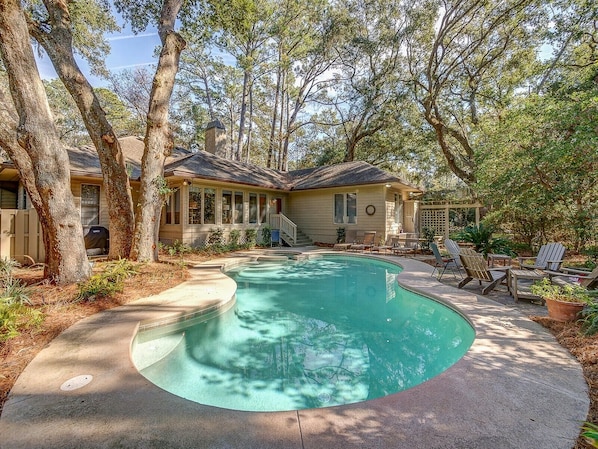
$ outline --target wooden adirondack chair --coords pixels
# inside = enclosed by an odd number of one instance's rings
[[[566,249],[562,243],[554,242],[543,245],[536,256],[532,257],[520,257],[518,258],[521,268],[534,270],[536,269],[556,271],[558,272],[563,261]],[[533,260],[534,264],[524,263],[528,260]]]
[[[594,289],[598,287],[598,267],[591,272],[569,268],[561,268],[561,271],[557,272],[549,270],[545,272],[550,276],[552,283],[563,285],[568,284],[576,284],[589,289]]]
[[[475,279],[479,281],[479,283],[486,282],[490,284],[482,289],[482,295],[485,295],[492,290],[502,281],[506,279],[508,272],[506,269],[510,267],[503,267],[499,270],[489,269],[485,260],[481,254],[474,253],[472,254],[465,254],[462,250],[459,255],[461,262],[466,273],[466,277],[458,284],[458,288],[463,288],[466,284]]]
[[[461,248],[456,241],[447,238],[444,243],[445,247],[453,259],[459,271],[462,270],[463,266],[461,262],[459,255],[462,253],[467,254],[474,254],[476,253],[473,249],[469,248]]]

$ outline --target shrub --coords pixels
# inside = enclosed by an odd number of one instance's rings
[[[511,248],[510,240],[501,237],[493,238],[494,229],[492,227],[484,225],[481,222],[479,226],[468,226],[460,233],[458,235],[457,239],[466,242],[472,243],[474,247],[475,251],[483,253],[485,256],[490,253],[505,254],[512,256],[516,255]]]
[[[598,302],[594,301],[590,301],[584,308],[580,313],[580,317],[581,326],[582,330],[585,335],[595,335],[598,331]]]
[[[224,234],[223,229],[219,228],[210,228],[209,233],[209,234],[206,240],[206,244],[209,246],[214,245],[222,245],[223,241]]]
[[[78,294],[76,298],[78,301],[87,300],[93,300],[100,297],[109,297],[122,291],[124,287],[124,280],[133,275],[137,272],[136,267],[131,262],[126,259],[119,259],[119,261],[108,264],[102,273],[94,274],[84,282],[78,284]]]
[[[19,265],[16,261],[5,258],[0,260],[0,341],[5,341],[18,335],[21,329],[34,327],[39,325],[43,320],[43,313],[30,307],[30,288],[13,277],[13,269]]]
[[[252,228],[250,228],[245,230],[245,246],[248,248],[252,248],[256,245],[257,230]]]
[[[429,251],[430,249],[430,244],[434,241],[435,233],[436,232],[434,228],[429,228],[425,227],[422,231],[424,241],[422,241],[421,246],[422,250]]]
[[[183,254],[192,252],[192,248],[188,245],[183,243],[178,240],[175,240],[172,246],[164,246],[167,251],[169,255],[173,256],[177,255],[181,255],[182,256]]]
[[[7,304],[9,303],[0,302],[0,342],[13,338],[19,335],[21,330],[36,327],[42,323],[44,316],[39,310],[36,310],[26,305],[17,303]]]
[[[591,299],[587,289],[579,285],[565,284],[567,285],[560,285],[552,284],[548,278],[543,278],[542,280],[534,282],[534,283],[530,288],[532,294],[537,295],[545,299],[550,299],[567,302],[575,302],[589,304]]]
[[[345,228],[341,227],[340,227],[338,228],[337,229],[337,234],[336,243],[345,243],[346,239],[346,232]]]
[[[270,244],[271,236],[271,229],[267,226],[265,226],[261,228],[262,245],[266,246]]]
[[[239,246],[239,243],[241,234],[240,230],[236,229],[234,229],[230,231],[229,238],[229,244],[233,249]]]
[[[595,424],[589,422],[585,422],[583,428],[582,426],[582,431],[581,436],[585,437],[591,445],[593,447],[598,448],[598,426]]]

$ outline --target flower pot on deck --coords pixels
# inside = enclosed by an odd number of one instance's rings
[[[553,299],[547,298],[542,298],[545,300],[548,310],[549,317],[555,320],[563,322],[572,321],[578,319],[578,315],[583,309],[585,304],[577,302],[571,302],[561,301]]]

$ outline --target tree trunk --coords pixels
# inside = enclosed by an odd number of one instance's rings
[[[244,74],[241,109],[240,110],[239,126],[235,156],[234,159],[238,161],[242,161],[242,147],[244,135],[245,118],[247,107],[247,102],[249,79],[249,72],[245,69]]]
[[[129,179],[121,147],[92,87],[79,68],[73,56],[72,40],[70,16],[65,3],[58,2],[48,6],[52,23],[50,32],[45,32],[39,23],[31,22],[29,28],[30,33],[47,52],[59,77],[73,98],[78,107],[90,137],[94,144],[98,154],[103,176],[103,184],[108,205],[110,237],[109,258],[128,258],[131,250],[134,225],[134,214]]]
[[[254,108],[253,101],[253,84],[249,90],[249,122],[247,136],[246,152],[245,154],[244,161],[248,164],[250,161],[250,156],[252,140],[253,124],[253,112]]]
[[[80,215],[75,205],[71,190],[68,154],[61,145],[45,93],[44,87],[38,72],[30,42],[26,21],[19,0],[3,0],[0,4],[0,50],[8,76],[11,93],[19,118],[15,139],[23,150],[10,146],[6,148],[18,168],[38,214],[42,227],[46,257],[45,276],[58,283],[71,283],[80,281],[88,277],[91,271],[85,250]]]
[[[131,258],[140,261],[158,261],[158,235],[160,223],[160,215],[166,187],[163,176],[163,170],[165,159],[172,151],[173,143],[168,124],[168,116],[169,104],[173,89],[175,77],[178,70],[180,55],[186,44],[183,38],[173,30],[177,14],[181,7],[182,0],[165,0],[162,8],[159,31],[162,44],[162,48],[153,82],[148,113],[144,155],[142,159],[140,195],[136,213],[135,230]]]
[[[270,133],[269,141],[269,145],[267,159],[267,168],[272,168],[274,159],[275,137],[279,100],[281,85],[281,61],[282,63],[281,49],[279,48],[278,68],[277,69],[275,94],[272,117]]]

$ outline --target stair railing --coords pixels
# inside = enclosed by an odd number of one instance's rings
[[[270,226],[274,229],[279,229],[281,233],[281,237],[286,237],[290,244],[295,244],[297,240],[297,225],[288,218],[284,214],[280,213],[281,214],[270,214]]]

